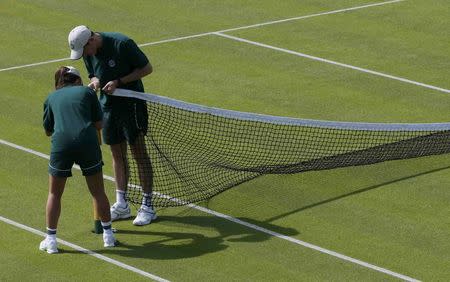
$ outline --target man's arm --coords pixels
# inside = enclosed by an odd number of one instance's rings
[[[138,68],[129,74],[123,77],[117,79],[119,84],[126,84],[133,81],[140,79],[152,73],[153,71],[152,65],[149,62],[147,65],[141,68]]]
[[[85,66],[89,76],[90,82],[87,86],[95,91],[96,91],[100,89],[100,82],[98,78],[96,77],[94,73],[94,69],[92,64],[92,60],[91,56],[84,56],[83,59]]]
[[[125,76],[112,81],[110,81],[104,86],[102,90],[109,94],[112,94],[115,90],[117,88],[121,85],[126,84],[139,79],[148,75],[152,73],[153,71],[152,65],[149,62],[147,65],[141,68],[137,68],[135,69],[129,74]],[[92,83],[92,78],[91,80],[91,85]]]

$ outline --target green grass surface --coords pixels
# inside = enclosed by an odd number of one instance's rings
[[[222,193],[202,205],[262,227],[425,281],[445,281],[450,275],[448,264],[450,260],[450,198],[449,155],[287,176],[265,176]],[[143,47],[156,71],[143,81],[148,92],[196,103],[235,110],[294,117],[333,120],[379,122],[447,122],[450,118],[450,101],[448,94],[211,35],[203,37]],[[92,222],[92,204],[84,180],[75,170],[74,177],[69,180],[63,199],[63,210],[58,232],[60,238],[173,281],[228,281],[233,280],[264,281],[376,281],[397,279],[190,208],[169,208],[158,211],[161,220],[142,228],[133,227],[130,221],[120,221],[114,225],[122,245],[114,249],[103,249],[100,237],[90,233]],[[96,30],[124,32],[140,43],[150,42],[361,5],[376,1],[226,1],[125,1],[103,2],[11,1],[0,2],[0,30],[6,39],[0,53],[0,69],[25,64],[68,57],[67,33],[75,25],[86,24]],[[394,75],[449,89],[449,48],[444,39],[449,32],[448,17],[450,6],[446,1],[407,0],[398,3],[232,32],[228,34],[271,45]],[[61,254],[50,256],[37,250],[41,237],[0,222],[0,281],[47,280],[145,280],[143,277],[63,246]],[[42,129],[42,103],[52,88],[53,71],[61,64],[73,64],[86,74],[81,62],[70,61],[0,72],[0,138],[48,154],[50,144]],[[45,204],[47,193],[47,160],[3,145],[0,150],[0,215],[39,230],[45,230]],[[105,174],[112,175],[109,149],[104,145]],[[108,195],[113,199],[114,184],[106,181]]]
[[[0,222],[0,227],[2,231],[0,234],[0,247],[3,251],[0,257],[0,262],[2,266],[2,271],[0,277],[1,281],[28,281],[32,280],[39,281],[90,281],[96,278],[112,281],[122,280],[133,281],[145,281],[146,279],[139,275],[113,265],[69,248],[60,248],[60,254],[53,256],[43,256],[41,252],[37,248],[42,237],[27,232],[7,224]]]

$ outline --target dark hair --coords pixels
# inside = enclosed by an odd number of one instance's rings
[[[55,73],[55,89],[59,89],[68,85],[75,84],[78,79],[80,79],[79,77],[71,73],[67,73],[70,69],[64,66],[61,66]]]

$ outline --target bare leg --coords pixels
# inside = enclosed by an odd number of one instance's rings
[[[102,172],[98,172],[97,174],[85,177],[90,192],[93,197],[96,204],[97,210],[97,214],[99,215],[102,222],[109,222],[111,219],[109,203],[108,199],[105,193],[104,184],[103,179]]]
[[[144,141],[144,137],[142,134],[137,137],[135,144],[130,144],[130,147],[133,157],[136,161],[138,169],[139,177],[140,182],[143,190],[143,195],[141,207],[136,217],[133,222],[133,224],[138,226],[150,224],[154,220],[157,218],[156,214],[153,208],[152,198],[153,182],[153,171],[151,161],[147,151],[146,145]]]
[[[130,144],[130,148],[133,155],[133,157],[136,161],[138,168],[139,177],[144,193],[151,194],[153,186],[153,171],[149,155],[148,154],[145,143],[144,137],[141,133],[136,140],[135,144]]]
[[[116,183],[116,189],[120,191],[127,191],[128,176],[129,172],[128,171],[128,166],[126,158],[126,153],[127,147],[126,142],[121,142],[123,143],[115,144],[110,146],[112,154],[113,160],[113,166]]]
[[[57,177],[49,175],[49,192],[47,201],[46,212],[46,219],[47,227],[51,229],[57,229],[58,222],[61,211],[61,198],[64,191],[65,184],[67,179],[66,177]]]
[[[103,176],[101,171],[93,175],[85,177],[89,190],[94,199],[97,210],[97,214],[99,215],[103,229],[103,239],[105,247],[114,247],[116,242],[111,227],[111,216],[108,199],[105,193],[104,187]]]

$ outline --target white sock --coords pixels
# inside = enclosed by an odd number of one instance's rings
[[[51,229],[47,227],[46,229],[47,231],[47,239],[56,240],[56,231],[58,230],[54,229]]]
[[[103,228],[104,233],[112,233],[111,222],[111,221],[107,222],[101,222],[101,224]]]
[[[142,204],[142,206],[151,207],[152,207],[151,200],[152,200],[151,198],[151,194],[147,193],[143,193]]]
[[[116,191],[116,202],[119,203],[120,206],[125,207],[127,204],[125,198],[125,191],[117,190]]]

